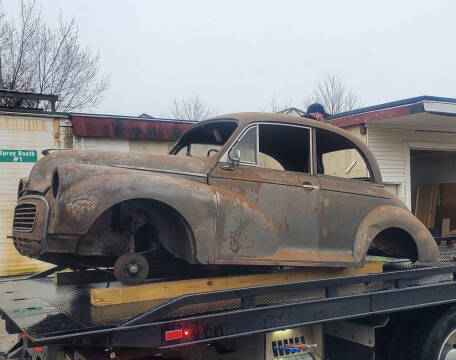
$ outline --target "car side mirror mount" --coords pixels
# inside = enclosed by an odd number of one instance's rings
[[[239,166],[240,162],[240,150],[233,147],[228,153],[228,163],[222,166],[223,171],[224,170],[232,171],[236,168],[235,167]]]

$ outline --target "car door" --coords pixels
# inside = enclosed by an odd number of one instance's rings
[[[346,264],[354,262],[353,253],[353,246],[356,233],[361,222],[368,213],[376,207],[385,203],[385,198],[380,195],[379,189],[380,185],[376,184],[372,176],[371,167],[359,148],[353,142],[341,135],[322,129],[316,129],[317,176],[321,187],[322,204],[321,225],[321,235],[319,245],[319,255],[322,261],[334,263]]]
[[[245,129],[213,170],[209,179],[210,184],[224,190],[219,192],[219,206],[217,211],[215,255],[216,263],[261,264],[286,264],[297,265],[307,262],[319,262],[318,245],[320,226],[320,188],[317,178],[312,172],[312,142],[311,129],[307,127],[278,123],[259,123],[250,126]],[[239,156],[239,165],[229,165],[234,156]]]

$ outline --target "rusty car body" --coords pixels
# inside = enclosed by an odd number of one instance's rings
[[[172,263],[176,258],[189,264],[210,265],[261,265],[362,267],[368,253],[429,261],[439,260],[438,249],[430,233],[399,200],[385,189],[377,162],[365,144],[348,132],[324,123],[298,117],[260,113],[242,113],[222,116],[195,124],[182,134],[168,155],[80,150],[68,150],[51,153],[37,162],[28,177],[20,180],[12,234],[15,247],[21,254],[56,264],[98,266],[111,266],[126,253],[147,254],[149,263]],[[341,164],[348,156],[353,164]],[[359,176],[350,176],[356,167]]]

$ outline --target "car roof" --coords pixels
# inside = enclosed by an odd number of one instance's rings
[[[242,113],[235,113],[222,115],[200,122],[201,123],[220,120],[227,120],[232,119],[237,120],[240,128],[243,128],[252,123],[263,122],[271,122],[300,125],[322,129],[337,133],[347,138],[357,145],[364,149],[365,144],[357,137],[345,130],[325,122],[315,120],[297,116],[287,115],[276,113],[252,112],[244,112]]]
[[[297,116],[287,115],[276,113],[252,112],[243,112],[241,113],[236,113],[221,115],[204,121],[210,121],[226,119],[233,119],[237,120],[240,126],[243,127],[251,123],[262,122],[260,121],[283,123],[300,125],[312,127],[316,127],[321,128],[326,130],[338,132],[336,129],[342,130],[341,133],[348,137],[347,134],[351,134],[335,126],[325,122],[315,120]]]

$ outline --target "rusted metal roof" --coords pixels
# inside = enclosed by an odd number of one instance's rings
[[[119,138],[130,139],[156,140],[163,141],[174,141],[188,128],[196,121],[169,119],[150,119],[142,117],[111,116],[105,115],[72,114],[71,117],[73,128],[73,132],[74,136],[89,137]]]

